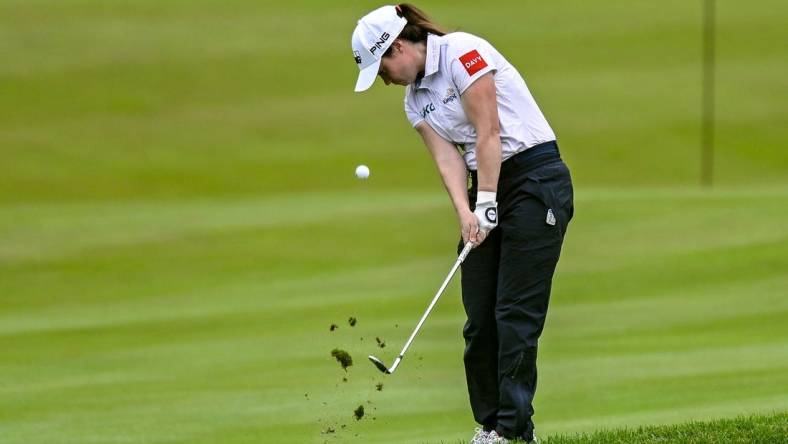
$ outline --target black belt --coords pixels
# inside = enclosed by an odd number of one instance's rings
[[[522,172],[526,172],[560,159],[560,153],[556,141],[549,141],[531,147],[516,154],[501,163],[500,177],[505,177],[510,172],[517,170]],[[477,183],[477,171],[471,169],[470,173],[473,186],[475,187]]]

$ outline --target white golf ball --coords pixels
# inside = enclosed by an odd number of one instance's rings
[[[370,176],[370,172],[369,168],[365,165],[360,165],[356,168],[355,173],[356,177],[360,179],[366,179]]]

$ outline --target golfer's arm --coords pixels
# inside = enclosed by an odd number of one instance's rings
[[[478,179],[478,191],[497,192],[497,188],[500,171],[502,151],[500,136],[500,126],[497,108],[496,90],[493,73],[487,73],[477,80],[463,92],[461,99],[464,110],[470,122],[474,127],[477,133],[476,152]]]
[[[415,127],[421,136],[424,142],[431,154],[441,176],[444,185],[448,193],[456,212],[460,214],[461,211],[470,211],[467,193],[467,171],[465,162],[455,146],[439,135],[425,122],[423,121]]]

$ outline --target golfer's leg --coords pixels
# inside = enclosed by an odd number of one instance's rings
[[[495,310],[499,252],[500,248],[500,230],[496,229],[492,231],[487,239],[470,253],[462,265],[462,297],[467,319],[463,332],[466,345],[464,359],[470,401],[475,420],[489,430],[495,428],[498,409],[499,394],[498,389],[498,342],[496,330]]]
[[[559,257],[563,238],[563,224],[549,225],[546,221],[547,207],[541,199],[521,191],[511,202],[501,220],[501,252],[496,313],[499,341],[500,394],[497,431],[507,438],[524,437],[531,440],[533,432],[532,416],[534,412],[532,403],[536,388],[536,361],[538,340],[544,326],[550,294],[552,277]]]

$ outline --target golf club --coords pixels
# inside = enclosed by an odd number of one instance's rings
[[[393,374],[401,361],[416,335],[442,294],[458,268],[473,247],[473,243],[469,241],[464,247],[453,266],[426,310],[398,356],[390,368],[387,368],[385,364],[378,358],[372,355],[368,356],[369,360],[382,372],[386,374]]]

